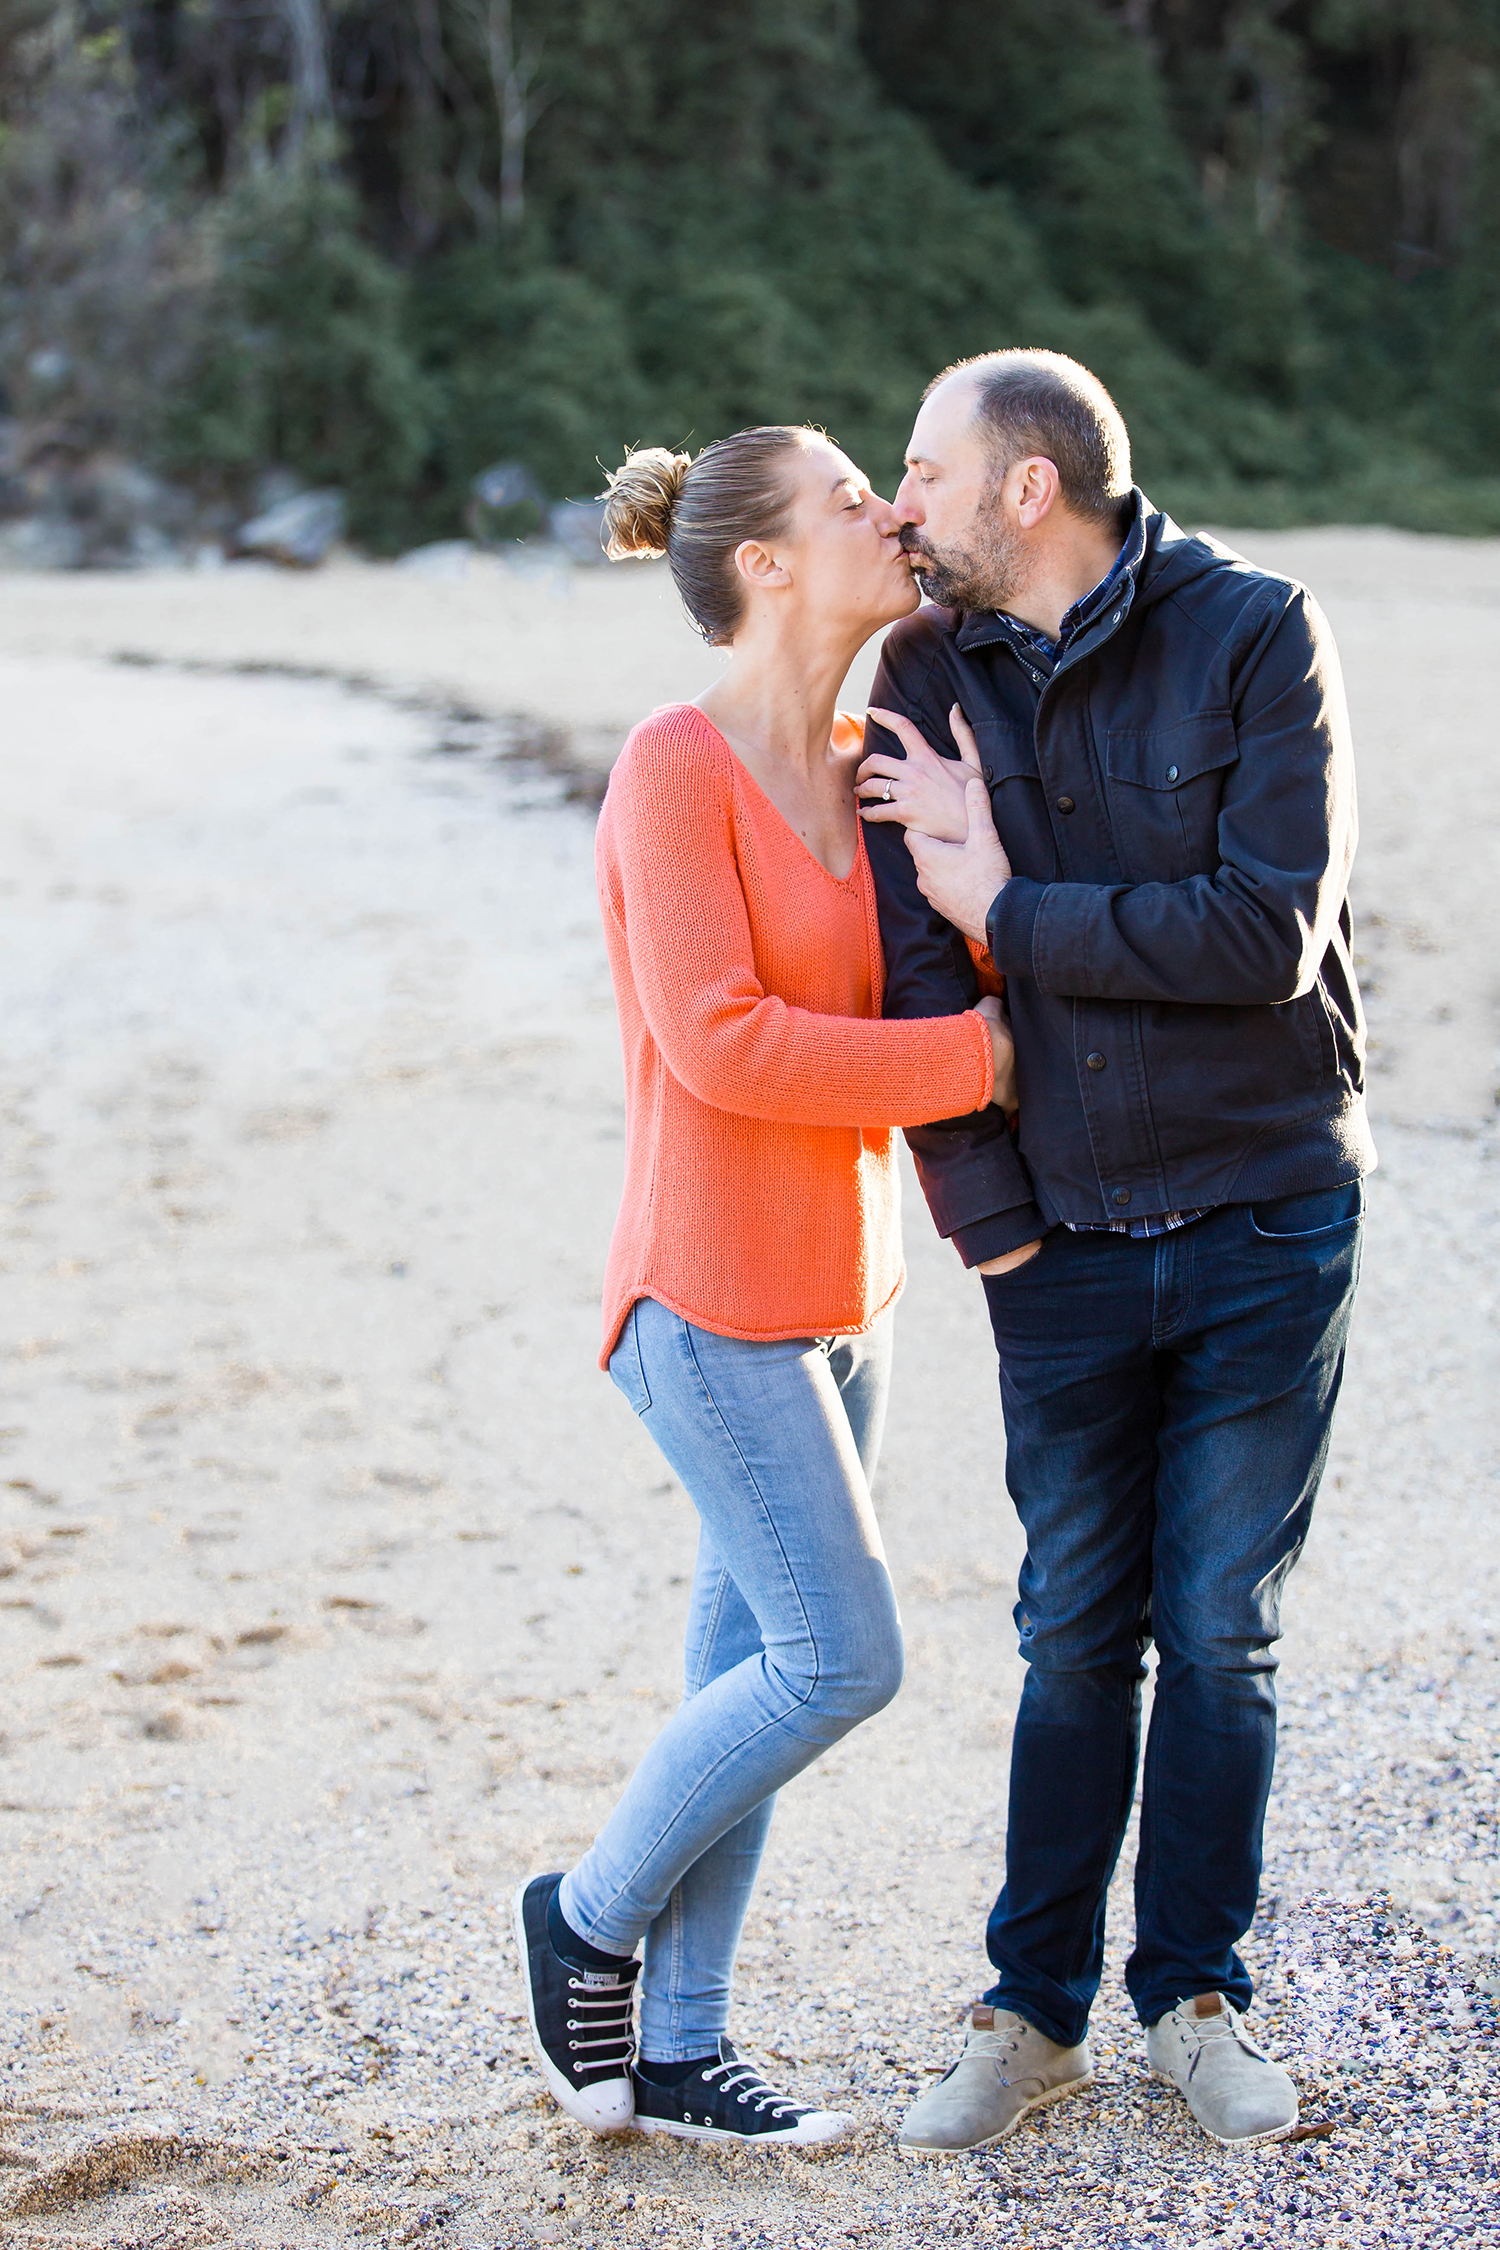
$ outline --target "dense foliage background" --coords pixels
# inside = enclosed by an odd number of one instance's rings
[[[0,405],[20,431],[18,459],[112,451],[239,503],[271,463],[347,491],[357,535],[379,548],[455,531],[473,472],[496,458],[522,458],[552,495],[591,493],[627,441],[701,442],[747,421],[816,418],[889,487],[922,382],[950,357],[1005,342],[1049,343],[1094,365],[1125,408],[1146,488],[1186,517],[1244,524],[1335,518],[1500,531],[1500,0],[553,0],[0,0]]]

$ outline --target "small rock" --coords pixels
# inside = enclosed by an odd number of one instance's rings
[[[50,516],[31,516],[0,525],[0,570],[66,570],[80,567],[84,558],[84,539],[80,526],[66,519]]]
[[[311,568],[321,564],[342,534],[345,521],[345,506],[342,494],[334,489],[305,493],[283,500],[241,526],[235,537],[237,551],[266,558],[290,567]]]
[[[523,462],[500,462],[485,469],[472,481],[468,514],[469,527],[475,539],[483,546],[505,544],[533,536],[547,522],[548,498]]]
[[[603,504],[593,501],[569,501],[557,502],[548,512],[547,527],[550,534],[565,550],[574,562],[594,566],[605,562]]]
[[[476,549],[472,541],[459,539],[432,542],[406,552],[397,559],[396,568],[438,580],[451,581],[465,577]]]

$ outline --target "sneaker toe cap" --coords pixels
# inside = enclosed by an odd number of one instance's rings
[[[571,2106],[576,2117],[596,2131],[604,2132],[624,2130],[632,2123],[635,2108],[634,2091],[630,2081],[612,2079],[573,2094]]]
[[[800,2145],[818,2145],[844,2139],[854,2131],[855,2121],[851,2115],[842,2112],[817,2110],[809,2112],[798,2121],[796,2139]]]

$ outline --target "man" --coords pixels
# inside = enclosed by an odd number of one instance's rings
[[[1027,1671],[1013,1738],[1005,1879],[986,1932],[997,1980],[974,2010],[962,2058],[906,2116],[900,2145],[911,2154],[982,2147],[1091,2076],[1086,2024],[1101,1972],[1105,1901],[1133,1797],[1145,1647],[1158,1648],[1136,1871],[1136,1939],[1126,1972],[1154,2071],[1178,2086],[1203,2129],[1226,2146],[1280,2137],[1297,2121],[1295,2088],[1243,2028],[1252,1984],[1235,1948],[1255,1911],[1274,1744],[1279,1591],[1302,1545],[1327,1449],[1357,1274],[1369,1140],[1346,890],[1356,833],[1352,756],[1337,659],[1327,624],[1305,590],[1177,527],[1132,486],[1126,428],[1101,383],[1059,355],[1014,350],[959,364],[930,386],[916,423],[896,510],[929,605],[891,630],[876,679],[862,783],[887,961],[886,1013],[921,1016],[971,1006],[984,947],[1004,977],[1019,1067],[1019,1139],[994,1110],[909,1134],[936,1224],[985,1279],[1007,1426],[1007,1482],[1028,1539],[1015,1616]]]

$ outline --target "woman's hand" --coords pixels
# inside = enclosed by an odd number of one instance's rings
[[[913,723],[898,714],[871,706],[868,716],[901,740],[907,754],[903,760],[877,750],[866,755],[857,774],[857,790],[864,818],[873,823],[894,821],[926,835],[961,845],[969,832],[964,787],[974,777],[982,778],[977,742],[957,704],[950,713],[950,725],[961,756],[957,761],[937,754]]]
[[[985,994],[977,1003],[974,1011],[987,1023],[994,1051],[994,1087],[991,1101],[1013,1117],[1018,1108],[1013,1041],[997,997]],[[1039,1239],[981,1263],[976,1270],[982,1275],[1004,1274],[1026,1263],[1039,1252],[1042,1245]]]
[[[998,998],[987,994],[979,999],[973,1011],[985,1022],[991,1039],[994,1062],[994,1081],[991,1104],[1012,1115],[1018,1110],[1014,1044]]]

